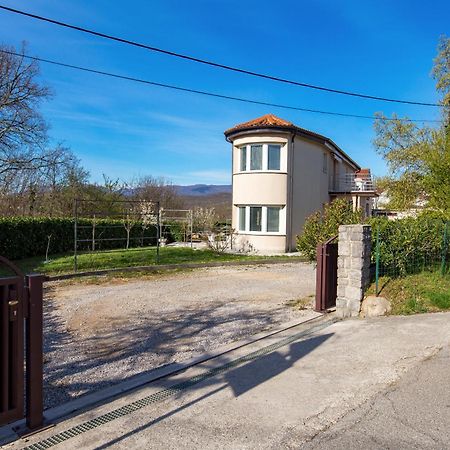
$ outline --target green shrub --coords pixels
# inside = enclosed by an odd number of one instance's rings
[[[372,218],[368,221],[372,228],[372,261],[375,262],[376,252],[375,253],[377,234],[379,232],[380,267],[382,274],[392,275],[403,275],[416,272],[440,263],[444,249],[444,244],[443,240],[445,221],[426,215],[415,218],[410,217],[391,221],[386,218]]]
[[[345,224],[354,224],[362,222],[362,216],[360,211],[353,211],[352,205],[345,199],[337,199],[326,205],[323,211],[318,211],[307,218],[304,224],[301,234],[297,236],[297,250],[302,253],[311,261],[315,261],[316,257],[316,248],[318,244],[323,242],[338,234],[339,226]]]

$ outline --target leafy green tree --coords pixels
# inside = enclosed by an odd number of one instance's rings
[[[424,202],[427,208],[444,214],[450,217],[450,39],[442,36],[438,48],[438,54],[434,61],[432,75],[436,81],[436,88],[441,97],[440,102],[442,106],[442,124],[438,127],[420,126],[410,121],[406,118],[401,118],[395,115],[389,120],[381,113],[377,114],[377,119],[374,124],[375,132],[374,146],[387,162],[389,170],[389,176],[382,181],[390,199],[390,207],[394,209],[404,209],[413,208],[419,200]]]
[[[315,261],[316,257],[316,248],[318,244],[323,242],[338,234],[339,226],[345,224],[354,224],[362,222],[362,215],[361,211],[353,211],[353,206],[347,199],[336,199],[332,203],[326,204],[323,211],[318,211],[309,216],[305,221],[302,232],[297,238],[297,249],[311,261]]]

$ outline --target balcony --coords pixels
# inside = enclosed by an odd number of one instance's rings
[[[329,191],[336,193],[358,193],[375,194],[376,188],[369,169],[363,169],[360,171],[355,173],[347,174],[343,176],[337,177],[334,184],[334,188]]]

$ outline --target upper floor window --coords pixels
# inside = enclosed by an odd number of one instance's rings
[[[263,170],[263,146],[261,145],[251,145],[250,148],[250,170]]]
[[[327,173],[328,167],[328,155],[325,151],[323,154],[323,168],[322,166],[323,173]]]
[[[246,171],[247,169],[247,147],[245,146],[241,148],[240,149],[240,165],[241,171]]]
[[[240,171],[277,171],[281,170],[281,144],[250,144],[240,147]]]
[[[268,145],[268,170],[280,170],[280,156],[281,146],[279,145],[275,145],[272,144]]]

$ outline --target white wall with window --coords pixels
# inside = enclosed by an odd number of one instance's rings
[[[282,172],[287,172],[287,167],[286,144],[273,142],[275,143],[252,143],[236,147],[239,153],[237,172],[269,171]]]
[[[248,234],[269,234],[284,235],[286,232],[286,211],[284,206],[275,206],[271,205],[266,206],[260,205],[237,205],[238,215],[238,232]]]

